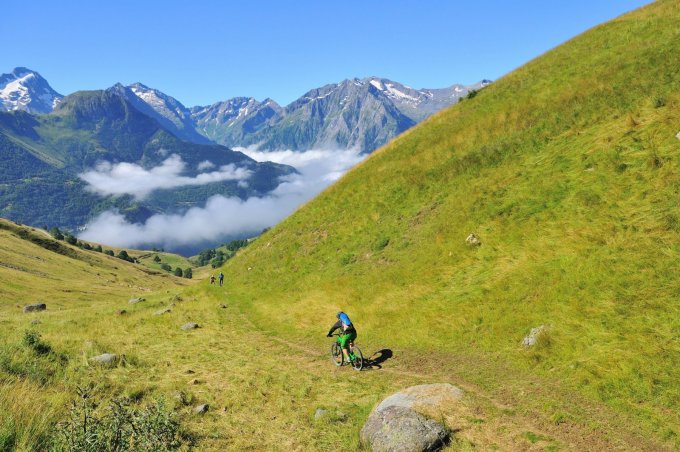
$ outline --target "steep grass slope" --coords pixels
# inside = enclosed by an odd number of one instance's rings
[[[225,265],[230,294],[257,325],[287,338],[317,343],[338,308],[346,310],[359,325],[360,343],[395,346],[407,356],[436,357],[442,366],[455,367],[459,375],[496,392],[517,384],[497,366],[500,362],[525,375],[539,375],[549,380],[556,397],[543,409],[557,422],[587,424],[592,420],[584,413],[559,411],[566,398],[557,392],[577,393],[629,416],[634,427],[667,443],[678,445],[680,394],[680,259],[680,140],[675,136],[680,130],[680,2],[663,0],[600,26],[534,60],[480,92],[399,137]],[[536,347],[526,350],[519,345],[524,335],[538,325],[550,325]],[[465,237],[473,231],[482,239],[481,247],[466,246]],[[486,372],[476,371],[486,363]]]

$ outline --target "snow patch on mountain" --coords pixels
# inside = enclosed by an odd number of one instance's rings
[[[17,110],[21,110],[36,114],[42,114],[51,112],[60,102],[63,96],[52,89],[46,80],[40,76],[37,72],[24,68],[18,67],[8,74],[2,74],[0,77],[0,110],[12,111]]]

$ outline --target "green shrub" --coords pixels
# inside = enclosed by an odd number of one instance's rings
[[[193,275],[192,273],[192,269],[190,268],[188,268],[184,270],[184,272],[183,276],[188,279],[192,279]]]
[[[128,398],[113,399],[102,414],[95,411],[96,404],[87,390],[78,389],[78,399],[73,401],[68,419],[57,425],[53,441],[53,450],[84,451],[171,451],[187,445],[189,437],[181,431],[179,423],[173,413],[167,408],[163,399],[158,399],[153,403],[141,408],[132,406]]]
[[[167,263],[163,263],[162,265],[161,263],[161,269],[166,270],[164,271],[170,272],[172,271],[172,267],[168,264]]]
[[[30,348],[38,354],[43,355],[51,353],[52,350],[50,345],[46,343],[41,340],[41,336],[38,332],[30,330],[26,330],[24,334],[23,341],[23,345],[24,345]]]
[[[181,268],[179,267],[177,267],[174,272],[174,275],[178,277],[183,277],[183,272]]]

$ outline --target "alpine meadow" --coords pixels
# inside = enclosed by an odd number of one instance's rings
[[[279,224],[231,249],[218,268],[195,265],[192,280],[163,272],[161,262],[183,269],[196,261],[168,253],[128,250],[142,262],[129,262],[55,239],[41,229],[0,221],[0,450],[387,450],[365,440],[364,427],[386,397],[415,385],[447,383],[461,389],[461,398],[424,415],[444,427],[447,438],[437,447],[449,450],[678,450],[680,439],[680,0],[659,0],[581,34],[456,102],[392,139]],[[327,330],[336,311],[348,312],[359,327],[357,342],[367,363],[360,372],[330,363]],[[21,312],[28,303],[46,303],[44,312]],[[288,173],[288,166],[257,163],[267,170]],[[221,271],[226,279],[223,287],[207,280]],[[191,146],[153,129],[179,148]],[[47,146],[49,140],[35,138],[34,146]],[[83,429],[84,417],[94,424]]]

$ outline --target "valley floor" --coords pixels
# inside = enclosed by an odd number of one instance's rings
[[[362,372],[333,366],[328,357],[329,339],[323,338],[327,325],[319,325],[319,342],[303,343],[258,329],[227,295],[227,290],[201,282],[187,289],[176,286],[147,295],[147,301],[129,306],[125,297],[94,304],[75,301],[69,310],[19,315],[15,306],[3,306],[3,342],[18,342],[24,329],[35,328],[55,348],[72,357],[62,380],[55,380],[42,390],[28,380],[5,379],[0,395],[0,405],[12,407],[18,420],[27,422],[25,434],[31,435],[31,428],[44,429],[63,413],[76,385],[95,384],[94,396],[105,399],[114,395],[127,395],[142,404],[159,394],[170,400],[185,426],[193,434],[197,450],[249,449],[254,450],[359,450],[358,433],[373,406],[388,395],[410,385],[446,381],[467,391],[462,403],[441,415],[456,434],[451,449],[548,450],[568,449],[589,450],[664,449],[644,435],[636,432],[625,418],[536,377],[513,370],[494,357],[422,354],[407,350],[389,350],[389,344],[359,343],[367,356],[382,350],[383,362]],[[126,354],[126,364],[110,370],[94,369],[84,358],[106,351]],[[209,403],[209,412],[201,416],[192,413],[194,405]],[[183,332],[179,327],[188,322],[197,322],[201,328]],[[26,414],[36,406],[42,406],[45,418]],[[18,447],[28,449],[34,446],[30,437],[24,437]],[[329,415],[315,421],[317,408],[328,410]],[[167,306],[172,310],[167,314],[153,315]],[[184,404],[176,401],[178,391],[183,393]],[[115,315],[118,309],[127,309],[127,315]],[[79,325],[64,334],[69,323]],[[34,318],[42,323],[30,325]]]

